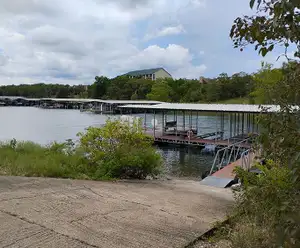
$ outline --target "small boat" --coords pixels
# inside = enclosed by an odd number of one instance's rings
[[[210,154],[214,154],[216,149],[216,145],[207,144],[207,146],[206,144],[202,151],[203,153]]]

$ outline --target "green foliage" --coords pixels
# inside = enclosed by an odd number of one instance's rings
[[[280,243],[286,247],[299,247],[292,244],[300,244],[299,236],[295,239],[296,236],[292,237],[284,236],[285,230],[289,225],[287,222],[287,214],[297,215],[297,206],[299,207],[299,201],[298,191],[293,180],[294,175],[292,170],[287,167],[282,167],[270,159],[265,166],[257,166],[263,172],[258,177],[251,173],[238,168],[237,173],[238,177],[243,181],[243,190],[236,195],[237,202],[235,216],[236,222],[235,231],[230,238],[232,239],[233,247],[276,247]]]
[[[262,128],[258,141],[264,158],[269,162],[264,166],[259,166],[262,172],[260,176],[254,176],[240,169],[237,173],[244,183],[244,189],[237,194],[237,214],[235,218],[237,223],[231,236],[233,247],[284,247],[293,248],[300,247],[300,140],[300,112],[295,106],[300,106],[300,65],[296,62],[289,62],[280,69],[272,69],[270,65],[264,65],[261,71],[254,76],[256,83],[256,88],[252,94],[262,103],[275,103],[280,106],[280,110],[272,114],[265,114],[264,108],[258,122]],[[263,56],[272,51],[276,45],[284,45],[286,54],[290,44],[295,44],[297,49],[294,56],[300,57],[299,49],[300,35],[300,14],[299,10],[300,4],[299,0],[250,0],[250,8],[256,6],[258,11],[256,15],[236,18],[230,34],[236,47],[242,48],[249,44],[255,44],[255,48]]]
[[[52,145],[45,147],[39,145],[31,142],[17,142],[14,140],[8,143],[4,143],[0,144],[0,174],[3,175],[30,176],[52,177],[71,178],[89,178],[90,171],[83,158],[79,152],[75,151],[71,154],[67,153],[69,147],[65,144],[59,144],[55,143]]]
[[[127,76],[120,76],[110,79],[103,76],[96,76],[93,84],[88,86],[80,85],[76,86],[49,84],[43,84],[11,86],[0,86],[0,96],[20,96],[38,98],[45,98],[49,97],[54,98],[91,98],[129,100],[143,100],[147,99],[171,102],[212,102],[228,100],[234,98],[248,97],[252,90],[254,83],[251,75],[241,72],[230,77],[224,73],[215,79],[206,79],[204,85],[195,79],[173,79],[171,78],[152,80],[141,78],[130,78]]]
[[[93,98],[97,98],[101,99],[102,98],[106,95],[110,82],[110,81],[107,77],[99,76],[101,77],[97,76],[96,75],[95,80],[94,84],[91,87],[91,97]]]
[[[65,98],[69,97],[72,98],[81,97],[87,94],[86,86],[82,85],[76,85],[72,86],[68,85],[52,84],[36,84],[28,85],[23,84],[19,85],[0,86],[0,96],[20,96],[34,98]]]
[[[283,78],[283,70],[281,69],[272,69],[272,65],[268,64],[262,63],[262,67],[254,76],[255,85],[255,89],[251,94],[256,100],[258,104],[272,104],[275,102],[276,105],[276,96],[272,90],[277,83],[280,83]]]
[[[139,122],[127,123],[119,121],[112,121],[108,120],[105,126],[98,128],[92,127],[88,128],[86,133],[80,133],[80,145],[82,149],[87,156],[90,165],[96,168],[96,177],[107,177],[118,178],[122,177],[137,178],[143,179],[148,175],[156,175],[160,172],[161,166],[161,159],[154,148],[152,147],[153,139],[145,134],[144,133]]]
[[[154,100],[166,102],[170,101],[171,89],[171,88],[166,81],[162,80],[157,80],[153,85],[150,93],[148,94],[147,95],[147,99],[152,100]]]
[[[238,168],[237,173],[243,184],[243,190],[237,194],[237,224],[232,235],[233,247],[267,247],[300,247],[300,214],[299,210],[300,204],[300,143],[299,139],[300,121],[300,114],[298,110],[294,108],[294,105],[299,105],[299,83],[300,69],[298,64],[290,65],[284,67],[283,79],[279,82],[265,89],[265,93],[276,97],[276,101],[280,104],[281,110],[273,114],[262,114],[259,119],[260,124],[263,129],[258,139],[259,145],[262,149],[262,155],[266,160],[268,164],[256,166],[263,172],[258,177],[250,173]],[[256,236],[260,242],[257,242]]]
[[[264,56],[268,53],[273,51],[276,46],[280,46],[285,47],[285,52],[287,52],[287,48],[292,44],[296,45],[297,49],[293,56],[300,57],[300,14],[299,10],[300,6],[300,2],[296,0],[250,0],[250,7],[252,8],[256,7],[257,11],[257,15],[240,17],[235,20],[231,30],[230,35],[233,40],[235,47],[241,47],[241,51],[245,45],[251,44],[255,44],[255,50],[258,50],[260,55]]]

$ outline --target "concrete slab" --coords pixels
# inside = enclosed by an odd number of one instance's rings
[[[0,177],[0,247],[121,247],[139,248],[146,247],[183,247],[209,229],[215,221],[219,221],[225,218],[227,211],[234,201],[231,191],[227,189],[222,189],[201,185],[197,182],[181,180],[161,181],[137,181],[103,182],[34,178],[12,177]]]
[[[200,182],[201,185],[204,185],[216,187],[223,188],[227,187],[228,184],[229,186],[230,181],[231,183],[233,179],[232,178],[228,178],[213,176],[208,176],[201,181]]]

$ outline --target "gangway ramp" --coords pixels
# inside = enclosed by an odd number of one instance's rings
[[[243,153],[239,159],[234,162],[231,163],[217,171],[208,176],[201,181],[200,184],[205,185],[223,188],[229,187],[235,182],[236,178],[236,176],[234,170],[237,166],[239,166],[247,170],[251,170],[251,165],[255,156],[255,154],[249,149]]]
[[[217,171],[211,175],[203,179],[200,183],[203,185],[213,186],[223,188],[229,187],[231,185],[235,178],[234,169],[236,166],[240,166],[242,161],[242,158],[232,163]]]

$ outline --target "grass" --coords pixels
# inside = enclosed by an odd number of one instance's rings
[[[0,143],[0,175],[10,176],[45,177],[95,180],[112,180],[120,178],[133,178],[144,179],[148,175],[158,175],[161,171],[161,158],[149,142],[149,147],[131,147],[126,145],[120,146],[112,151],[107,151],[103,158],[103,149],[95,148],[95,143],[98,139],[87,141],[85,148],[80,142],[81,145],[75,145],[71,140],[65,143],[54,143],[45,147],[32,142],[18,142],[15,140],[5,143]],[[87,147],[92,150],[87,151]]]
[[[92,179],[92,171],[86,162],[83,156],[82,156],[77,152],[69,153],[64,150],[64,145],[53,144],[50,146],[45,147],[31,142],[25,142],[13,143],[4,143],[0,144],[0,175],[26,176],[35,177],[48,177],[82,179]]]

